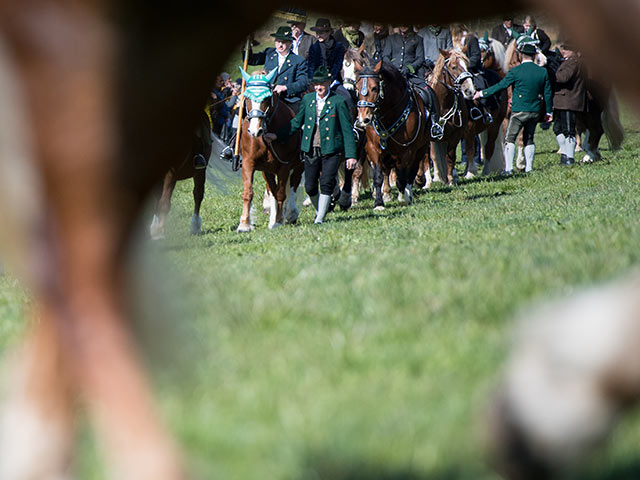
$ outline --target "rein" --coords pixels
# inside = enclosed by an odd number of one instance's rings
[[[454,101],[452,106],[444,115],[440,117],[437,123],[444,129],[446,123],[451,119],[455,128],[462,128],[462,111],[459,107],[459,96],[462,82],[469,78],[473,78],[473,74],[467,71],[462,72],[458,77],[454,77],[450,71],[446,66],[447,60],[443,69],[443,70],[449,77],[453,83],[453,87],[442,80],[437,80],[439,84],[444,86],[454,94]],[[455,118],[457,113],[457,123]]]

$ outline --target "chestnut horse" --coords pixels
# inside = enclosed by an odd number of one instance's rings
[[[187,478],[176,448],[157,414],[148,381],[135,346],[127,303],[127,252],[148,197],[173,163],[187,151],[200,111],[213,79],[228,57],[229,48],[262,23],[274,8],[270,2],[193,2],[187,4],[122,1],[7,0],[0,3],[0,91],[3,97],[0,165],[1,173],[3,259],[32,291],[34,320],[10,374],[0,425],[0,478],[68,478],[74,447],[75,406],[81,401],[105,455],[108,478],[179,480]],[[625,60],[640,58],[640,29],[627,27],[640,23],[640,14],[627,0],[531,0],[537,7],[546,9],[596,64],[592,66],[608,74],[635,107],[640,108],[640,66]],[[416,1],[404,8],[388,9],[384,2],[372,2],[366,12],[379,12],[379,20],[391,23],[410,22],[449,23],[463,13],[467,19],[532,6],[520,0],[456,1],[456,7]],[[359,19],[363,12],[360,3],[326,0],[320,5],[328,12]],[[319,5],[309,0],[299,0],[299,6],[310,9]],[[624,405],[640,397],[637,391]],[[509,458],[512,466],[523,458]]]
[[[413,183],[420,164],[428,156],[430,122],[425,113],[425,107],[422,100],[414,89],[394,66],[380,61],[373,67],[356,65],[357,76],[356,88],[358,92],[358,114],[355,126],[365,128],[367,140],[365,147],[369,159],[374,166],[375,210],[384,210],[384,202],[382,194],[383,172],[389,174],[393,167],[397,173],[398,203],[403,204],[413,204]]]
[[[468,111],[465,100],[471,100],[476,90],[472,81],[472,75],[468,70],[468,59],[464,53],[454,50],[442,50],[429,79],[429,84],[437,96],[440,118],[439,123],[445,133],[440,140],[432,142],[431,154],[434,164],[434,176],[448,185],[454,181],[453,174],[456,161],[456,148],[463,135],[469,119]],[[428,158],[421,166],[419,174],[424,174],[426,182],[424,188],[429,188],[432,182]]]
[[[300,158],[301,136],[298,132],[283,142],[273,142],[269,144],[262,138],[266,132],[275,133],[289,122],[294,116],[293,110],[280,100],[279,95],[273,92],[271,83],[277,72],[276,68],[268,74],[254,73],[251,77],[242,69],[242,74],[247,84],[247,88],[244,95],[247,103],[247,120],[243,124],[240,141],[242,159],[243,201],[243,210],[237,232],[250,232],[254,227],[251,220],[251,206],[253,198],[253,178],[256,170],[263,172],[269,191],[270,209],[269,230],[278,227],[285,223],[295,223],[299,215],[296,203],[296,194],[304,167]]]

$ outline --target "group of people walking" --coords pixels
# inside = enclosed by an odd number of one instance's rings
[[[297,113],[288,128],[278,133],[265,135],[265,140],[271,142],[302,130],[302,148],[305,170],[305,187],[317,212],[316,222],[321,223],[324,219],[335,184],[338,166],[346,158],[346,168],[356,167],[356,149],[349,109],[353,107],[353,100],[342,85],[342,68],[346,49],[363,47],[375,63],[382,60],[394,65],[409,82],[426,89],[425,80],[439,58],[441,49],[463,48],[469,60],[469,71],[477,77],[474,107],[487,124],[493,121],[484,105],[486,98],[512,87],[512,113],[506,134],[504,149],[505,163],[504,174],[513,174],[517,136],[523,131],[525,171],[532,170],[535,153],[534,134],[537,123],[555,121],[554,128],[561,153],[560,163],[567,165],[574,163],[576,142],[576,115],[586,107],[585,72],[579,57],[569,41],[560,41],[558,54],[550,51],[552,41],[531,16],[526,16],[522,25],[517,25],[510,16],[492,30],[492,38],[506,45],[515,38],[521,64],[510,70],[502,80],[489,84],[483,76],[482,53],[490,47],[486,38],[480,39],[464,25],[458,24],[448,27],[432,25],[419,28],[409,25],[398,25],[392,30],[382,24],[373,24],[371,33],[365,36],[358,21],[346,21],[340,28],[334,29],[329,19],[319,18],[310,29],[314,35],[306,31],[306,14],[293,8],[287,23],[273,32],[274,46],[255,53],[251,47],[247,53],[249,65],[263,65],[266,72],[277,70],[272,89]],[[536,64],[533,59],[539,53],[558,56],[559,66],[554,73]],[[435,116],[435,110],[427,99],[429,112]],[[437,138],[438,132],[431,131],[432,137]],[[437,124],[437,116],[431,122]]]

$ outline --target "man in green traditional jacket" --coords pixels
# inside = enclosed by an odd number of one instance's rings
[[[540,119],[540,113],[543,108],[546,114],[544,119],[546,123],[551,122],[552,118],[553,97],[549,79],[546,69],[535,64],[534,59],[537,52],[535,45],[536,41],[527,36],[522,36],[517,39],[517,48],[521,58],[521,64],[511,69],[501,81],[493,86],[481,91],[476,92],[474,99],[489,97],[513,85],[512,106],[512,113],[505,138],[504,156],[505,160],[505,174],[510,176],[513,172],[513,162],[516,151],[515,141],[520,131],[524,130],[523,136],[524,142],[525,172],[531,171],[535,154],[534,135],[536,125]]]
[[[345,98],[335,93],[329,89],[332,80],[331,75],[325,66],[319,66],[313,75],[314,92],[304,95],[300,109],[291,122],[276,134],[269,133],[264,136],[265,141],[284,140],[298,130],[302,130],[302,144],[301,149],[304,155],[305,181],[305,188],[317,212],[314,223],[322,223],[328,210],[336,183],[337,172],[341,159],[346,157],[346,168],[353,169],[356,165],[356,145],[350,115]]]

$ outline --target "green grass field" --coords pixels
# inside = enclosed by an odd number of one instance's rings
[[[394,200],[384,212],[374,215],[370,192],[354,211],[330,213],[325,224],[315,227],[310,209],[303,210],[298,225],[268,231],[266,215],[259,214],[257,230],[250,234],[234,233],[241,213],[240,182],[224,194],[208,186],[203,211],[205,235],[194,237],[187,235],[191,207],[191,182],[182,182],[176,191],[166,241],[142,246],[152,277],[163,279],[153,292],[163,300],[146,301],[144,330],[162,412],[184,449],[196,479],[472,480],[497,478],[485,466],[477,436],[483,404],[506,355],[514,316],[536,302],[569,294],[580,288],[618,277],[640,264],[640,223],[639,122],[625,114],[627,138],[623,151],[613,153],[603,148],[604,162],[567,168],[557,166],[553,133],[538,131],[535,171],[526,176],[464,180],[456,187],[419,192],[415,205],[399,208]],[[640,477],[640,417],[624,420],[606,450],[593,456],[580,478],[631,479]],[[30,297],[9,274],[0,278],[0,350],[6,350],[23,329],[22,318]],[[104,478],[91,436],[83,429],[79,478]],[[261,205],[262,179],[256,183],[256,205]]]

